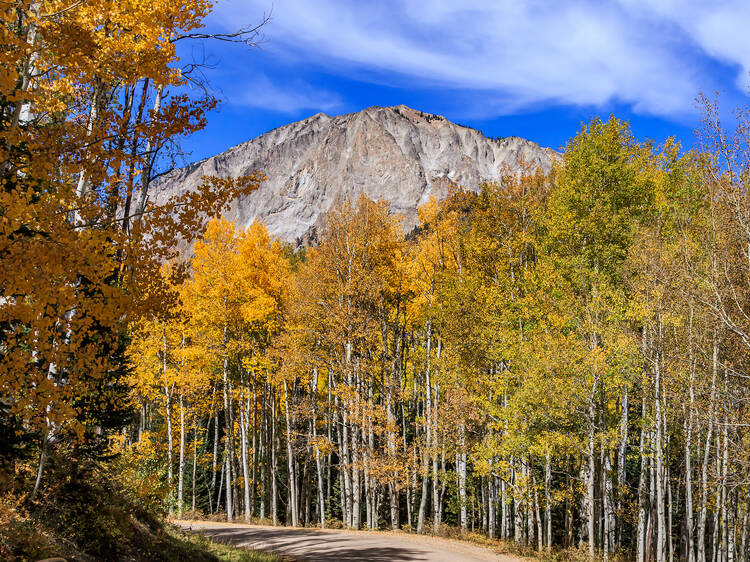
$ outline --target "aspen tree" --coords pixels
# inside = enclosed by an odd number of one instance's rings
[[[173,96],[158,117],[132,124],[138,85],[150,80],[178,90],[184,84],[173,40],[202,26],[212,4],[201,0],[164,4],[157,3],[65,2],[50,0],[16,0],[0,7],[0,42],[4,47],[0,62],[2,97],[0,104],[0,209],[4,218],[0,234],[2,305],[2,402],[10,405],[10,424],[18,423],[41,444],[34,496],[43,483],[44,462],[52,436],[61,454],[68,445],[80,462],[73,466],[74,473],[103,451],[109,432],[123,428],[114,414],[123,403],[124,355],[129,325],[167,315],[173,292],[158,273],[164,262],[176,256],[177,239],[191,239],[201,231],[207,216],[221,211],[235,196],[254,190],[258,179],[209,180],[194,193],[147,205],[145,219],[137,233],[121,227],[131,219],[123,187],[131,183],[145,157],[139,137],[153,139],[163,145],[204,126],[204,113],[215,105],[213,100]],[[120,97],[125,97],[125,108],[118,107]]]

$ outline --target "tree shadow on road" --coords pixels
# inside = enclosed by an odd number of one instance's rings
[[[366,535],[349,534],[334,534],[308,529],[272,528],[274,529],[236,528],[227,528],[215,529],[198,527],[194,530],[218,542],[222,542],[236,546],[244,546],[263,551],[273,552],[291,560],[310,562],[357,562],[361,561],[386,562],[425,561],[430,559],[429,554],[421,549],[396,546],[381,547],[369,544],[371,538]]]

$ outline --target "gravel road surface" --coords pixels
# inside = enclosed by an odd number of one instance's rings
[[[327,561],[346,562],[364,561],[387,562],[418,561],[443,562],[470,562],[489,561],[516,562],[522,559],[494,553],[488,549],[458,541],[391,532],[375,532],[292,528],[209,522],[180,521],[175,523],[186,530],[202,533],[217,541],[264,551],[273,552],[291,560],[309,562]]]

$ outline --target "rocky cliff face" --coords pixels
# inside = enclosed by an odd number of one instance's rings
[[[385,199],[394,212],[403,215],[406,231],[416,224],[418,207],[432,195],[442,201],[447,195],[452,182],[475,190],[482,180],[497,179],[504,168],[519,169],[522,161],[547,171],[556,157],[555,151],[517,137],[490,140],[476,130],[455,124],[440,116],[422,113],[403,106],[387,108],[374,107],[355,113],[334,117],[320,113],[304,120],[276,129],[213,157],[176,171],[162,179],[155,187],[158,200],[174,193],[195,188],[204,176],[236,177],[259,169],[268,178],[256,192],[235,202],[227,217],[243,228],[257,219],[265,223],[272,235],[282,240],[297,244],[309,243],[320,230],[324,213],[340,200],[357,198],[361,192],[376,200]]]

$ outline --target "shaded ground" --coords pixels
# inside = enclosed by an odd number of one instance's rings
[[[491,561],[514,562],[521,559],[495,553],[488,549],[452,540],[396,533],[291,528],[195,521],[175,522],[186,530],[203,533],[214,540],[263,551],[274,552],[293,560],[308,562],[330,561],[343,562],[367,561],[380,562],[428,561],[433,562],[477,562]]]

